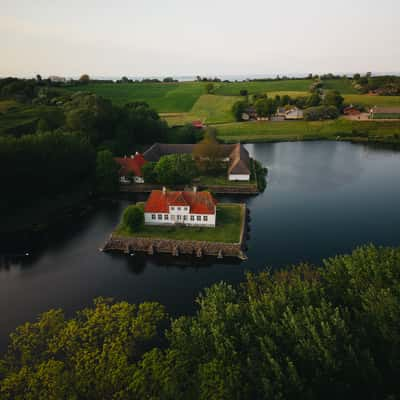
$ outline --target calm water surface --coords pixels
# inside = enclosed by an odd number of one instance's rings
[[[241,281],[245,271],[256,271],[269,267],[275,268],[302,261],[318,263],[324,258],[348,251],[358,245],[371,242],[382,245],[400,245],[400,153],[390,150],[336,142],[262,144],[246,145],[251,154],[269,168],[268,187],[264,193],[255,197],[221,197],[220,201],[245,201],[251,210],[251,229],[246,262],[203,260],[184,258],[111,255],[97,251],[117,223],[124,208],[131,201],[125,200],[103,204],[88,216],[71,222],[59,232],[53,232],[37,244],[27,243],[24,248],[7,249],[6,254],[0,255],[0,352],[4,350],[9,332],[25,321],[35,319],[38,314],[51,308],[63,308],[68,315],[92,302],[93,297],[104,296],[134,302],[150,300],[163,302],[172,314],[194,312],[194,298],[205,287],[222,280],[234,283]],[[33,247],[32,254],[29,258],[10,255],[17,254]]]

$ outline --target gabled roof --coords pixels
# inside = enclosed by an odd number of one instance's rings
[[[250,160],[249,153],[241,143],[236,144],[229,157],[231,161],[228,171],[229,174],[240,175],[250,175]]]
[[[169,213],[169,206],[190,206],[190,213],[195,214],[214,214],[217,202],[209,192],[172,191],[153,190],[150,195],[145,205],[145,212],[162,213]]]
[[[127,157],[119,157],[115,158],[115,160],[120,166],[121,167],[119,171],[120,176],[126,176],[130,174],[131,172],[135,176],[142,176],[141,168],[146,162],[146,161],[142,154],[136,152],[135,156]]]

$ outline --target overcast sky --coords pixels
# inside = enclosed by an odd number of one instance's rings
[[[0,0],[0,76],[12,75],[17,76],[50,75],[75,76],[85,73],[95,76],[139,76],[251,74],[263,74],[311,72],[400,72],[400,0],[333,0],[255,0],[251,1],[223,0],[106,0]]]

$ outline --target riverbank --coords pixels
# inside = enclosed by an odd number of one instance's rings
[[[248,212],[246,204],[229,204],[225,203],[217,206],[217,224],[215,228],[208,228],[173,226],[153,226],[145,225],[140,231],[130,232],[120,225],[116,229],[110,236],[102,250],[130,254],[137,252],[144,252],[152,255],[156,253],[165,253],[177,256],[182,254],[200,256],[215,256],[219,258],[228,257],[236,257],[243,260],[247,258],[243,252],[246,235]]]

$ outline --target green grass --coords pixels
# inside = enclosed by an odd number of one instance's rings
[[[89,91],[112,100],[114,104],[121,105],[135,101],[145,101],[159,112],[189,112],[201,94],[205,93],[204,83],[192,82],[181,82],[179,83],[95,83],[82,86],[82,85],[71,87],[67,90],[74,91]]]
[[[353,121],[342,119],[331,121],[317,121],[313,122],[303,121],[271,122],[267,121],[247,122],[223,124],[216,126],[218,131],[218,137],[225,142],[236,142],[243,141],[247,142],[266,141],[297,140],[322,139],[333,139],[339,136],[362,136],[367,135],[371,137],[389,137],[400,134],[400,122],[396,121],[391,122],[375,121]]]
[[[15,107],[19,107],[19,105],[16,101],[12,100],[1,100],[0,103],[0,113],[3,113],[9,111],[9,109]]]
[[[346,104],[347,103],[360,104],[369,107],[376,106],[374,105],[381,106],[385,106],[389,107],[398,106],[400,107],[400,96],[380,96],[362,95],[346,95],[344,96]]]
[[[400,114],[398,113],[389,113],[387,114],[374,114],[374,118],[372,119],[400,119]]]
[[[272,92],[284,91],[307,92],[309,88],[313,81],[304,79],[300,79],[296,80],[291,80],[269,81],[245,82],[219,83],[215,84],[216,88],[214,93],[218,95],[225,95],[230,96],[234,95],[238,96],[240,94],[240,90],[244,89],[248,90],[249,94]]]
[[[257,183],[253,180],[249,181],[229,181],[226,175],[223,175],[219,176],[200,176],[198,179],[200,185],[205,186],[243,186],[255,185]]]
[[[323,80],[323,89],[330,90],[337,90],[342,94],[357,94],[358,92],[352,85],[352,84],[351,80],[347,79],[334,79],[330,80]]]
[[[244,210],[240,204],[221,204],[217,206],[217,223],[215,228],[206,228],[175,226],[168,227],[164,226],[153,226],[145,225],[140,231],[132,233],[123,228],[121,225],[116,229],[115,234],[128,237],[146,237],[167,239],[180,240],[186,240],[207,241],[227,243],[238,243],[240,239],[240,234],[242,226]]]

